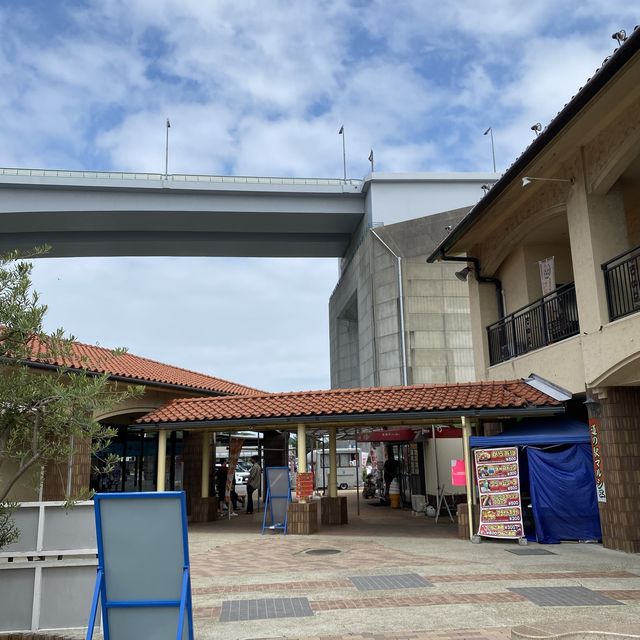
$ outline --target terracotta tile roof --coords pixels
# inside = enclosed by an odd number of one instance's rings
[[[521,409],[535,407],[560,407],[560,402],[535,389],[522,380],[457,384],[419,385],[404,387],[361,388],[259,395],[250,397],[200,398],[174,400],[157,410],[139,419],[140,423],[164,423],[209,421],[262,420],[300,417],[390,414],[433,411],[446,412],[495,409]]]
[[[36,356],[38,349],[34,347],[34,356],[30,361],[51,365],[82,369],[97,373],[106,373],[112,376],[126,378],[133,382],[161,384],[201,391],[240,395],[266,395],[263,391],[215,377],[166,364],[128,353],[116,354],[107,348],[76,342],[72,342],[72,357],[63,357],[43,359]]]

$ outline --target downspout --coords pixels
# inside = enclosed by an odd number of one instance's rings
[[[472,257],[460,257],[446,256],[442,252],[438,258],[442,261],[469,263],[474,265],[476,277],[477,281],[481,283],[488,283],[493,284],[496,288],[496,295],[499,318],[500,319],[504,318],[505,314],[502,290],[502,282],[497,278],[483,276],[479,275],[481,274],[479,259]]]
[[[402,383],[405,387],[408,383],[408,376],[406,350],[405,337],[405,326],[403,296],[402,271],[402,258],[394,252],[384,240],[376,233],[375,229],[371,228],[370,231],[397,260],[398,298],[399,296],[399,316],[401,339],[402,369]]]

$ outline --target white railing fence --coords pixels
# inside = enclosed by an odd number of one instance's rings
[[[96,575],[97,551],[93,502],[77,503],[72,509],[65,509],[64,502],[42,502],[22,503],[14,513],[16,523],[21,532],[20,540],[0,551],[0,631],[22,631],[55,630],[86,627]]]

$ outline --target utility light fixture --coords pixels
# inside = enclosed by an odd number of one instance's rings
[[[625,30],[622,29],[612,34],[611,38],[616,40],[619,46],[623,44],[627,39],[627,35]]]
[[[470,273],[473,271],[472,267],[468,266],[466,266],[461,270],[457,272],[454,274],[457,279],[463,282],[466,282]]]
[[[564,182],[572,184],[576,183],[573,177],[568,179],[564,178],[549,178],[527,177],[522,177],[522,186],[524,187],[535,181],[543,181],[560,182]]]
[[[537,137],[542,130],[542,126],[540,122],[539,122],[537,123],[536,123],[530,127],[532,131],[534,131]]]

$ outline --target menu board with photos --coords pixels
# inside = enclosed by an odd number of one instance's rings
[[[519,478],[519,464],[517,446],[495,449],[478,449],[474,451],[477,486],[480,498],[480,521],[477,535],[487,537],[516,539],[524,536]]]

